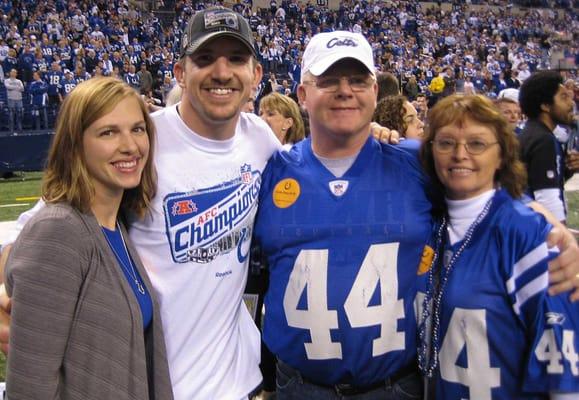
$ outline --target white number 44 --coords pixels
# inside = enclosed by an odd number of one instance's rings
[[[579,376],[578,363],[579,357],[574,347],[574,330],[563,330],[562,345],[562,351],[559,351],[553,329],[546,329],[543,334],[535,350],[535,355],[539,361],[548,362],[547,368],[547,372],[551,374],[560,374],[564,372],[564,368],[562,362],[563,357],[568,361],[571,367],[571,371],[574,376]]]
[[[455,308],[453,312],[439,353],[440,369],[441,376],[444,380],[462,384],[469,387],[470,398],[480,400],[490,400],[492,389],[500,386],[500,368],[491,367],[487,334],[486,313],[484,309],[473,310],[469,309]],[[552,374],[563,373],[564,369],[561,362],[564,357],[570,364],[572,373],[576,377],[578,373],[577,361],[579,357],[574,348],[574,332],[570,330],[563,330],[562,353],[558,348],[553,330],[548,328],[543,334],[535,350],[535,355],[539,361],[548,362],[547,372]],[[456,364],[461,352],[465,346],[468,363],[468,368],[461,367]]]
[[[403,300],[398,299],[397,259],[399,243],[387,243],[370,246],[344,304],[344,310],[352,328],[356,328],[380,325],[381,329],[380,337],[373,340],[373,356],[375,357],[391,351],[404,349],[404,332],[397,331],[397,320],[404,318],[404,309]],[[302,250],[295,261],[284,296],[284,308],[289,326],[310,330],[311,342],[304,344],[308,359],[342,359],[341,343],[331,340],[330,330],[339,328],[337,311],[328,309],[328,249],[323,250]],[[380,283],[380,305],[369,306],[370,299]],[[299,300],[304,290],[307,290],[307,309],[298,309]]]

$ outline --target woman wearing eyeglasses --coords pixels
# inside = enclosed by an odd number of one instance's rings
[[[523,193],[525,170],[517,155],[519,144],[502,115],[486,97],[453,95],[440,100],[431,111],[421,154],[426,171],[444,193],[439,224],[434,231],[434,254],[429,268],[421,269],[420,285],[426,295],[421,304],[419,363],[424,373],[433,377],[437,399],[532,399],[545,398],[576,399],[579,383],[577,366],[579,345],[579,305],[569,303],[568,294],[552,297],[547,294],[549,252],[545,241],[551,225],[516,199]]]

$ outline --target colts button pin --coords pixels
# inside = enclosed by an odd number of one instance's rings
[[[296,180],[291,178],[287,178],[282,180],[275,185],[273,192],[273,204],[279,208],[287,208],[294,204],[297,200],[300,195],[300,185]]]
[[[421,260],[418,271],[418,275],[422,275],[428,272],[429,272],[434,256],[434,251],[431,246],[426,245],[423,250],[423,252]]]

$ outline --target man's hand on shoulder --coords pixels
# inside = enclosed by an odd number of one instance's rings
[[[548,243],[550,247],[557,245],[560,250],[560,255],[549,263],[549,279],[550,283],[549,294],[554,295],[571,290],[574,290],[570,297],[571,301],[579,301],[579,247],[576,240],[571,232],[567,229],[559,227],[555,227],[550,232],[548,238]]]
[[[376,122],[372,122],[370,126],[371,133],[375,139],[383,143],[398,144],[400,139],[400,135],[396,130],[392,130],[382,126]]]

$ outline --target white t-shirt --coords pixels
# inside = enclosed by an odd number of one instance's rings
[[[176,105],[159,111],[152,115],[157,129],[155,161],[158,175],[158,192],[152,204],[152,216],[142,221],[131,221],[130,235],[145,265],[159,298],[172,384],[176,400],[204,399],[237,400],[244,397],[260,383],[260,338],[259,333],[242,300],[247,275],[248,255],[262,172],[268,159],[281,145],[266,124],[256,115],[242,113],[233,138],[225,141],[215,141],[199,136],[188,128],[177,113]]]

